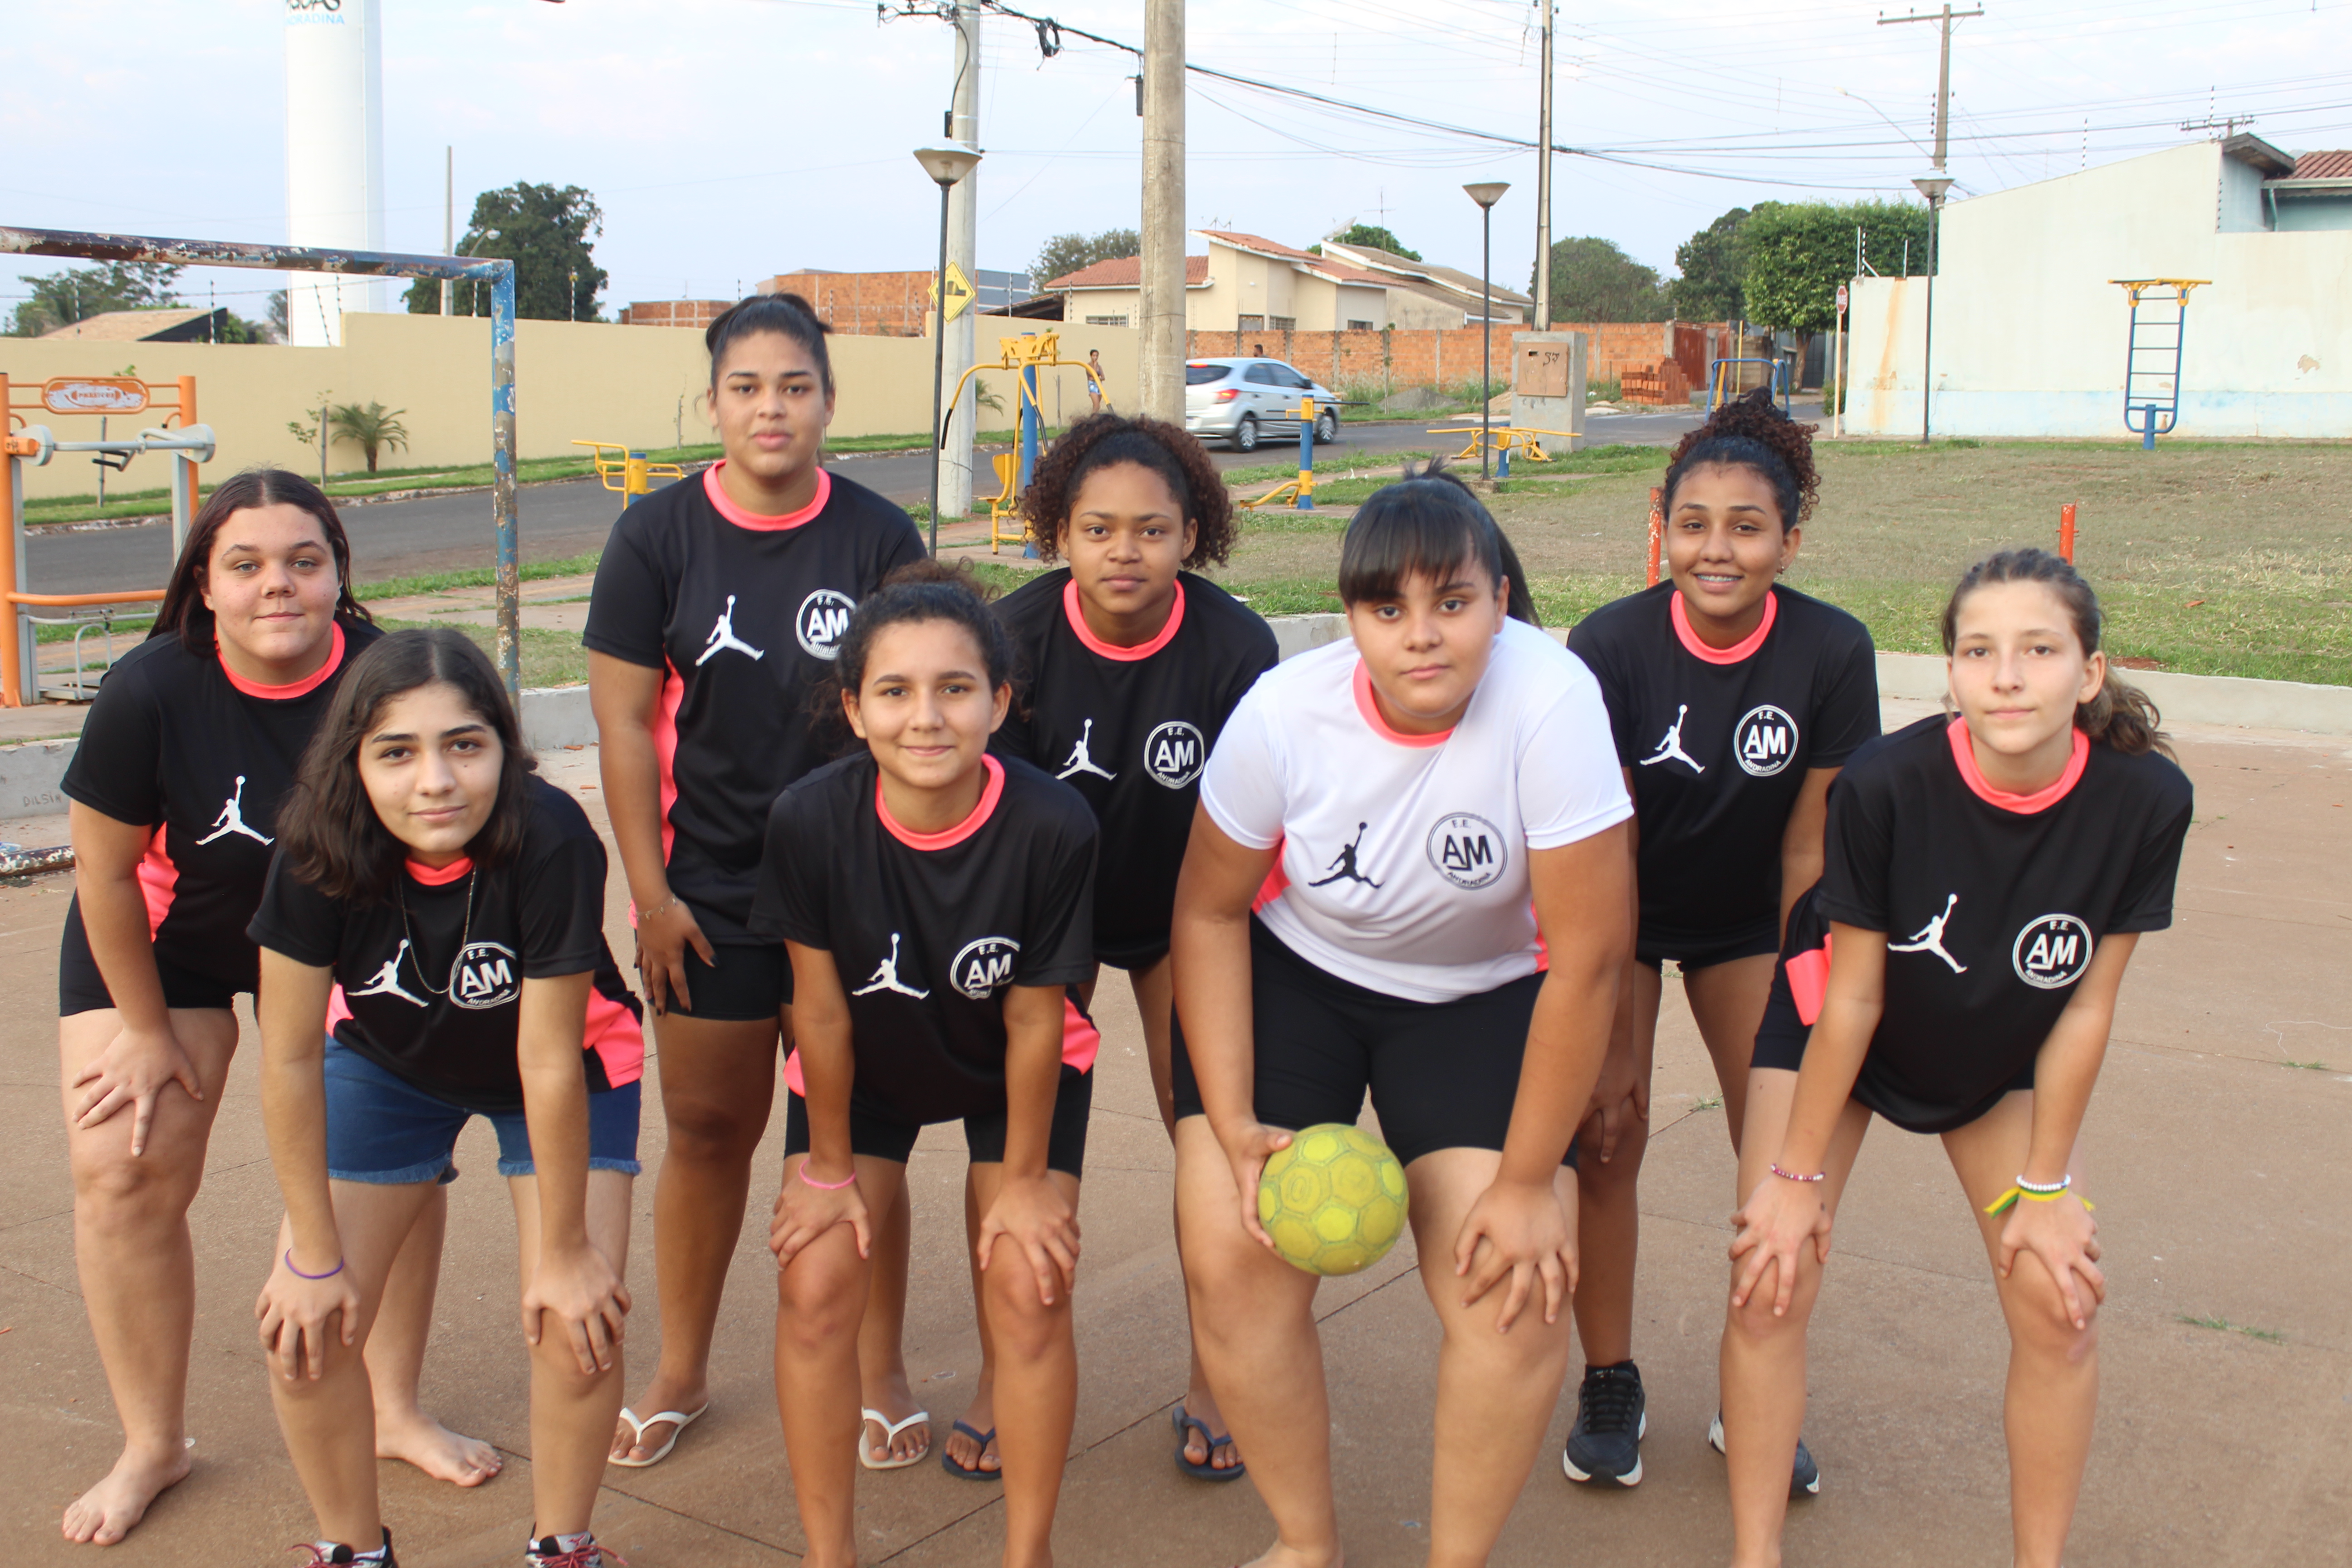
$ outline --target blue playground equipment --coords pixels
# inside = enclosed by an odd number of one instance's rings
[[[1790,413],[1790,392],[1786,361],[1776,358],[1748,357],[1744,358],[1717,358],[1709,361],[1707,374],[1707,407],[1710,412],[1740,395],[1738,374],[1726,374],[1730,367],[1753,365],[1766,367],[1769,376],[1769,384],[1777,397],[1784,414]]]
[[[2154,450],[2157,436],[2171,434],[2178,423],[2186,308],[2191,289],[2210,280],[2177,279],[2110,279],[2127,290],[2130,310],[2124,416],[2126,429],[2141,436],[2143,449]]]

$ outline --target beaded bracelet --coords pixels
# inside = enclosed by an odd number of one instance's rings
[[[1826,1172],[1808,1175],[1799,1174],[1784,1169],[1775,1163],[1769,1167],[1774,1175],[1794,1182],[1810,1184],[1825,1181]]]
[[[306,1273],[292,1262],[290,1247],[284,1255],[285,1265],[296,1277],[310,1280],[321,1280],[331,1278],[341,1272],[345,1266],[345,1260],[341,1258],[333,1268],[320,1274]]]
[[[833,1183],[823,1183],[813,1180],[808,1174],[808,1161],[804,1160],[799,1170],[799,1175],[803,1184],[814,1189],[827,1191],[838,1191],[856,1182],[856,1173],[853,1165],[849,1175],[840,1181]]]
[[[2071,1189],[2072,1179],[2070,1172],[2054,1184],[2042,1184],[2031,1181],[2021,1174],[2015,1178],[2015,1185],[2021,1193],[2036,1196],[2051,1197]]]

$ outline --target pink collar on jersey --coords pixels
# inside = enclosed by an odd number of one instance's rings
[[[1412,734],[1396,731],[1381,715],[1367,667],[1360,656],[1355,665],[1351,682],[1355,702],[1360,713],[1377,736],[1391,742],[1410,747],[1425,748],[1443,744],[1453,732],[1453,728],[1429,734]]]
[[[1947,737],[1958,769],[1964,783],[1976,795],[1998,808],[2020,815],[2038,814],[2059,802],[2076,785],[2085,770],[2091,743],[2088,736],[2079,729],[2073,730],[2070,758],[2059,779],[2042,789],[2026,795],[2000,790],[1985,780],[1974,755],[1970,736],[1964,719],[1954,718],[1947,727]]]
[[[405,873],[422,886],[436,887],[449,884],[470,873],[475,868],[470,857],[462,856],[446,866],[436,868],[409,858],[404,863]]]
[[[754,531],[782,531],[798,528],[818,517],[829,500],[832,479],[829,472],[819,466],[814,497],[805,506],[791,513],[778,516],[759,515],[745,510],[725,493],[719,479],[719,470],[726,466],[724,458],[703,471],[702,483],[706,497],[725,521],[736,526]]]
[[[878,769],[875,793],[875,805],[878,819],[890,835],[911,848],[929,851],[948,848],[967,839],[989,819],[1003,795],[1005,773],[997,757],[984,754],[982,760],[988,777],[977,806],[964,820],[944,830],[929,834],[914,832],[901,826],[892,816],[885,801]]]
[[[1148,642],[1128,647],[1103,642],[1091,630],[1084,617],[1077,584],[1073,580],[1066,584],[1063,599],[1066,617],[1075,635],[1092,653],[1118,661],[1140,661],[1160,651],[1176,635],[1184,616],[1185,599],[1181,580],[1174,583],[1174,603],[1163,628]]]
[[[1678,588],[1670,597],[1670,618],[1677,637],[1687,651],[1703,661],[1717,665],[1737,664],[1754,655],[1762,646],[1777,620],[1778,592],[1768,589],[1763,615],[1756,630],[1738,643],[1727,648],[1716,648],[1702,640],[1690,625],[1682,594]]]
[[[329,679],[340,667],[345,652],[345,635],[339,620],[331,624],[331,642],[328,657],[319,668],[297,681],[282,685],[269,685],[253,681],[238,675],[220,654],[217,638],[215,642],[215,656],[219,660],[223,673],[235,689],[246,695],[264,700],[287,700],[305,696]]]

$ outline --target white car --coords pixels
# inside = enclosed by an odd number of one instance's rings
[[[1318,446],[1339,440],[1339,395],[1281,361],[1259,358],[1221,358],[1193,359],[1186,363],[1186,430],[1203,439],[1223,439],[1236,451],[1253,451],[1267,437],[1298,437],[1301,397],[1312,396],[1318,405],[1313,438]]]

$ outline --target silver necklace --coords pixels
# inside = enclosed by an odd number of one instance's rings
[[[422,947],[414,937],[404,897],[405,873],[399,889],[399,900],[408,952],[420,982],[431,994],[446,997],[449,986],[434,987],[425,974],[422,960]],[[475,882],[479,870],[478,866],[468,871],[466,911],[461,937],[460,958],[470,944],[470,921],[474,899]]]

